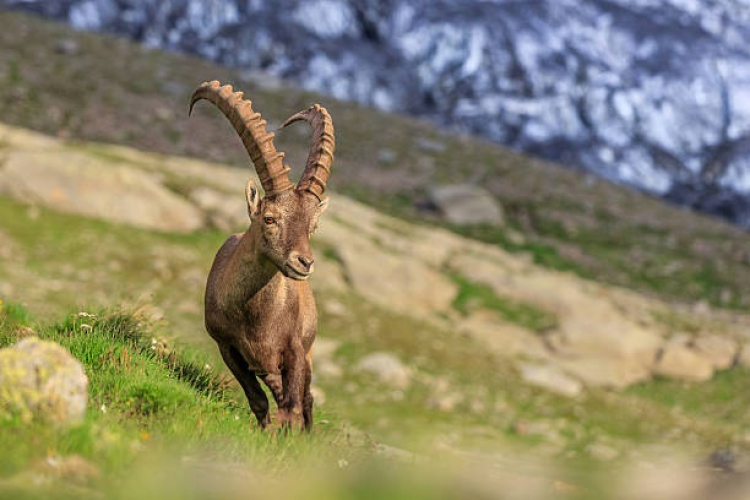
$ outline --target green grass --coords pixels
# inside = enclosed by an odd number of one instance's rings
[[[659,405],[695,418],[719,422],[724,425],[730,425],[750,422],[750,369],[737,367],[717,372],[710,381],[703,383],[689,383],[659,378],[647,384],[639,384],[628,389],[628,393],[653,401]]]
[[[0,498],[4,493],[2,478],[13,477],[51,456],[80,456],[96,466],[109,481],[120,481],[142,460],[168,452],[186,456],[214,457],[226,462],[245,462],[273,473],[284,471],[314,454],[317,459],[333,465],[343,457],[352,461],[358,450],[346,445],[340,426],[325,415],[318,417],[315,433],[309,436],[260,431],[242,395],[223,372],[210,367],[205,355],[185,347],[167,348],[153,337],[158,334],[145,318],[123,312],[107,312],[98,314],[82,313],[71,315],[62,322],[50,325],[31,324],[40,338],[60,343],[82,362],[89,380],[89,403],[84,422],[70,426],[50,426],[40,423],[24,423],[15,419],[0,421]],[[28,316],[19,317],[16,307],[5,304],[0,312],[0,348],[14,343],[19,326],[30,324]]]
[[[541,333],[554,329],[557,325],[557,320],[554,315],[530,304],[521,301],[498,296],[490,286],[471,281],[461,275],[454,275],[453,279],[460,289],[453,302],[453,307],[461,313],[465,314],[478,309],[483,309],[495,311],[504,319],[534,332]]]

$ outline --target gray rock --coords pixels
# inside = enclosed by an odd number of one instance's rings
[[[445,151],[446,147],[445,143],[423,137],[420,137],[415,140],[415,144],[417,148],[423,151],[433,153],[441,153]]]
[[[720,370],[729,368],[735,360],[738,350],[738,346],[736,342],[730,338],[717,335],[699,336],[694,343],[695,348],[712,366],[716,370]]]
[[[362,210],[338,198],[336,207],[329,216],[336,214],[336,218],[330,217],[324,221],[315,239],[319,242],[331,244],[340,259],[347,281],[356,292],[375,303],[407,314],[433,318],[436,312],[449,310],[457,292],[456,283],[423,261],[428,259],[416,259],[405,253],[420,247],[418,242],[404,241],[405,246],[403,250],[394,245],[399,239],[395,232],[383,230],[371,235],[365,232],[377,227],[377,220],[369,210]],[[358,231],[352,231],[352,224],[356,224]],[[352,207],[348,213],[342,208]]]
[[[85,414],[88,396],[88,380],[80,362],[61,346],[53,342],[43,341],[35,337],[30,337],[22,340],[13,346],[0,350],[0,418],[19,418],[23,421],[41,420],[57,424],[79,422]]]
[[[195,204],[205,212],[211,224],[222,231],[235,231],[246,229],[249,224],[249,220],[247,212],[247,207],[240,196],[229,196],[216,190],[202,186],[191,191],[189,197]]]
[[[320,377],[327,379],[335,379],[340,378],[343,374],[342,368],[333,360],[333,356],[342,343],[333,339],[318,337],[315,342],[312,349],[315,369],[313,375],[315,378]]]
[[[597,443],[596,442],[587,446],[586,450],[589,455],[593,458],[602,461],[609,461],[613,460],[619,456],[619,451],[611,446],[601,443]]]
[[[399,389],[406,389],[411,385],[412,379],[412,370],[401,362],[396,356],[390,353],[382,352],[376,352],[363,357],[356,366],[356,370],[373,374],[383,383]]]
[[[498,202],[489,192],[482,188],[466,184],[431,187],[428,193],[429,199],[447,221],[456,224],[488,224],[496,226],[504,224],[504,215]]]
[[[159,176],[124,165],[104,162],[92,155],[64,148],[52,141],[49,148],[12,151],[5,159],[4,167],[0,172],[0,192],[25,202],[38,203],[56,210],[84,215],[145,228],[179,232],[189,232],[204,226],[204,214],[186,200],[164,187]]]
[[[695,382],[706,381],[712,377],[714,369],[712,363],[693,349],[684,343],[678,340],[667,342],[664,347],[662,354],[656,364],[654,372],[659,375],[662,375],[666,377]]]
[[[68,56],[76,55],[79,51],[79,45],[77,41],[73,39],[65,38],[57,41],[54,45],[54,51],[59,54],[63,55]]]
[[[560,369],[554,366],[526,363],[520,365],[522,379],[527,383],[564,396],[573,397],[577,396],[581,393],[583,386],[581,382],[568,376]]]
[[[378,162],[388,164],[395,162],[397,160],[398,156],[393,150],[384,148],[378,151]]]
[[[434,395],[428,399],[426,404],[428,408],[434,409],[439,411],[448,412],[452,411],[460,404],[464,402],[464,396],[456,391],[451,393],[441,394]]]

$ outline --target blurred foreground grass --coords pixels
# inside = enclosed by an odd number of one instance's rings
[[[83,363],[90,382],[89,407],[83,422],[68,427],[7,420],[0,422],[0,499],[234,499],[241,498],[372,499],[637,499],[641,500],[738,499],[747,497],[721,495],[748,493],[746,477],[714,472],[706,463],[679,455],[676,447],[658,447],[651,453],[607,463],[547,457],[510,447],[500,447],[492,454],[444,449],[427,454],[413,453],[377,444],[362,433],[352,432],[338,416],[318,412],[313,434],[288,434],[277,430],[259,431],[238,390],[207,364],[204,354],[187,346],[168,346],[158,339],[158,328],[139,313],[114,312],[79,312],[55,324],[32,324],[37,336],[62,344]],[[0,348],[29,333],[30,316],[22,307],[5,302],[0,310]],[[684,396],[678,387],[671,387],[667,398],[672,406]],[[662,398],[666,389],[657,384],[652,393]]]
[[[52,325],[34,324],[35,335],[61,344],[83,363],[90,382],[89,407],[83,422],[69,426],[49,425],[11,420],[0,421],[0,498],[146,498],[173,499],[299,497],[324,499],[351,498],[373,499],[450,498],[498,498],[500,483],[478,479],[471,469],[438,474],[449,462],[430,468],[418,467],[419,458],[404,451],[400,454],[386,453],[365,437],[350,435],[341,421],[319,412],[313,434],[292,434],[276,429],[264,432],[257,428],[240,392],[210,367],[201,353],[184,346],[175,351],[154,337],[154,326],[141,314],[117,312],[94,313],[80,312]],[[29,334],[29,314],[18,305],[5,303],[0,310],[0,347],[4,347]],[[533,478],[534,488],[554,493],[554,485],[547,471]]]

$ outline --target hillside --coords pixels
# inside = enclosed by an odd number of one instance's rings
[[[195,119],[186,120],[187,98],[200,81],[215,79],[230,82],[253,98],[272,126],[313,101],[321,101],[335,117],[338,134],[336,173],[331,180],[332,188],[402,218],[446,226],[432,211],[424,211],[427,191],[434,185],[469,182],[486,187],[505,209],[506,227],[450,227],[454,231],[533,256],[536,262],[559,269],[569,269],[581,275],[670,298],[739,309],[750,308],[750,235],[727,224],[672,207],[655,199],[581,174],[518,155],[488,142],[442,133],[425,123],[302,92],[264,74],[235,72],[194,58],[143,48],[122,39],[76,32],[67,27],[17,13],[0,11],[0,21],[5,28],[0,35],[0,94],[4,122],[63,137],[116,143],[161,153],[184,155],[241,166],[247,163],[228,124],[210,109],[199,108]],[[294,128],[278,139],[293,165],[299,165],[306,154]]]
[[[663,476],[671,486],[743,485],[750,465],[750,313],[750,236],[721,222],[674,209],[653,199],[513,154],[483,141],[443,135],[423,123],[336,102],[325,102],[336,122],[339,148],[331,186],[331,206],[313,240],[317,270],[312,279],[321,318],[315,353],[315,391],[321,432],[293,450],[256,430],[235,385],[226,386],[231,403],[192,396],[189,379],[178,391],[177,406],[186,419],[168,411],[132,424],[127,409],[100,416],[101,394],[92,396],[88,420],[81,431],[41,436],[29,448],[15,427],[0,424],[0,440],[19,453],[0,460],[1,478],[18,478],[51,448],[103,463],[104,475],[119,482],[116,467],[141,460],[121,448],[88,446],[112,425],[160,458],[176,449],[201,469],[188,419],[219,419],[205,435],[209,456],[244,478],[248,461],[275,477],[285,477],[269,455],[317,458],[338,471],[351,463],[413,463],[429,457],[453,472],[439,477],[492,485],[488,499],[528,478],[547,495],[557,479],[585,486],[583,497],[607,498],[614,480],[634,498],[670,498],[644,491]],[[272,88],[259,74],[242,81],[227,70],[181,56],[142,49],[120,40],[77,33],[33,18],[1,12],[0,97],[4,102],[0,141],[0,343],[5,346],[31,326],[42,336],[65,342],[66,331],[86,348],[91,339],[75,328],[79,311],[101,319],[101,331],[107,336],[113,309],[140,320],[135,337],[191,356],[220,381],[227,373],[202,325],[202,292],[211,259],[228,234],[248,224],[241,190],[251,172],[229,125],[210,106],[200,107],[188,121],[185,103],[196,82],[214,78],[236,82],[274,124],[318,97],[283,86]],[[421,206],[430,185],[463,181],[472,176],[503,205],[507,224],[493,227],[452,225]],[[293,166],[303,163],[307,136],[292,129],[277,136]],[[343,484],[366,491],[374,477],[354,471]],[[414,497],[396,487],[372,498]],[[435,487],[428,470],[424,498]],[[173,386],[158,393],[170,401]],[[57,49],[49,54],[42,41]]]
[[[0,0],[0,4],[42,14],[83,30],[105,32],[164,49],[196,55],[236,68],[263,69],[309,90],[385,110],[423,117],[450,130],[463,130],[504,145],[664,197],[675,203],[722,217],[750,230],[750,111],[743,98],[750,90],[750,4],[745,0],[662,0],[658,2],[625,0],[537,0],[533,2],[472,0],[280,0],[270,3],[235,0],[140,0],[136,3],[107,0]]]
[[[319,268],[312,280],[322,318],[315,353],[317,405],[340,433],[349,428],[397,454],[417,452],[507,469],[507,453],[536,457],[521,460],[519,475],[535,460],[566,460],[575,479],[577,467],[595,460],[651,463],[653,446],[686,454],[693,461],[700,461],[725,448],[741,468],[750,448],[747,392],[750,316],[725,311],[682,307],[534,264],[528,255],[512,253],[435,228],[395,219],[334,192],[331,207],[313,241]],[[201,294],[211,258],[230,228],[240,229],[246,223],[241,190],[249,170],[142,152],[119,146],[62,141],[21,129],[1,125],[3,167],[0,171],[0,249],[0,293],[6,309],[17,310],[18,303],[42,324],[68,312],[116,306],[138,310],[158,323],[159,337],[197,349],[212,368],[226,373],[213,345],[202,329]],[[681,372],[666,372],[656,351],[689,353]],[[134,219],[140,213],[155,213],[174,203],[183,208],[166,217]],[[556,473],[541,468],[531,475],[548,483]],[[170,433],[155,426],[153,433],[166,439]],[[120,220],[129,202],[134,204],[126,221]],[[184,228],[183,232],[153,226],[163,224]],[[135,197],[147,181],[148,196]],[[721,346],[729,346],[730,358],[722,357]],[[711,345],[720,347],[718,356],[710,355]],[[681,461],[668,453],[670,466]],[[655,371],[669,376],[650,380]],[[252,420],[243,405],[244,420]]]

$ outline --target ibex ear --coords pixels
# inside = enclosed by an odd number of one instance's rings
[[[260,198],[258,189],[256,184],[252,178],[248,180],[245,191],[249,217],[252,219],[257,215],[259,206]]]
[[[318,205],[317,210],[318,216],[319,216],[328,209],[330,197],[325,197]]]

